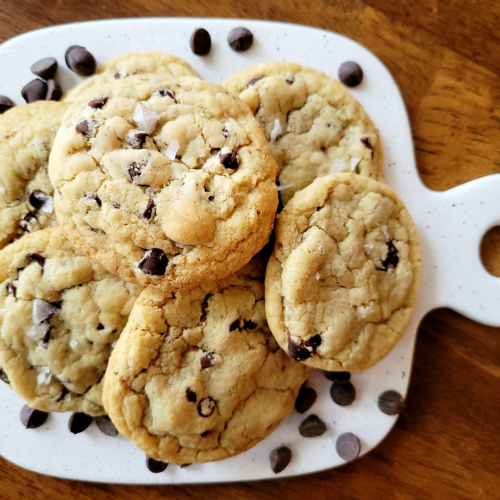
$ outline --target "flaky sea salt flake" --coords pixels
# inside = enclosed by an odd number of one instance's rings
[[[274,127],[270,135],[271,142],[275,142],[283,135],[283,131],[280,120],[276,118],[274,122]]]
[[[165,151],[165,155],[171,160],[175,160],[176,156],[177,153],[180,147],[179,142],[175,139],[173,139],[170,143]]]
[[[140,129],[149,134],[153,132],[155,128],[157,122],[160,117],[156,112],[145,106],[141,103],[138,103],[134,111],[133,119],[136,123]]]

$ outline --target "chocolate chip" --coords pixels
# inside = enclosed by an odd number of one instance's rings
[[[363,78],[363,72],[361,67],[356,62],[350,61],[342,63],[339,69],[338,74],[340,81],[345,85],[349,87],[354,87],[358,86],[361,82]]]
[[[229,44],[232,49],[239,52],[248,50],[252,46],[253,42],[253,34],[247,29],[243,27],[237,27],[230,31],[227,39]]]
[[[247,329],[252,330],[256,328],[257,328],[258,325],[254,322],[250,320],[245,320],[244,323],[244,328]]]
[[[138,163],[136,162],[132,162],[128,167],[129,176],[133,182],[136,179],[141,175],[144,165],[142,162]]]
[[[197,55],[203,56],[209,54],[211,47],[211,39],[210,35],[206,29],[202,28],[197,28],[192,34],[190,40],[190,46],[192,51]]]
[[[203,432],[199,435],[202,437],[206,437],[211,434],[211,431],[209,430],[207,430]]]
[[[1,367],[0,368],[0,380],[7,384],[10,384],[10,382],[7,375]]]
[[[48,413],[38,410],[31,408],[25,404],[21,410],[20,419],[23,425],[28,429],[32,429],[37,428],[43,425],[48,417]]]
[[[58,402],[64,399],[67,394],[69,394],[69,390],[64,386],[62,386],[61,393],[57,400]]]
[[[264,75],[260,75],[256,77],[249,81],[245,88],[252,86],[260,80],[264,78]]]
[[[400,413],[404,407],[404,401],[402,396],[397,391],[391,390],[387,390],[380,395],[378,399],[378,406],[380,410],[384,413],[388,415],[395,415]]]
[[[151,275],[155,276],[164,275],[168,264],[169,260],[165,253],[160,249],[155,248],[146,252],[144,258],[139,262],[138,267],[142,270],[144,274]]]
[[[167,467],[169,463],[162,462],[147,456],[146,459],[146,465],[149,470],[154,473],[160,473],[164,471]]]
[[[44,100],[46,96],[47,92],[47,83],[40,79],[36,79],[31,81],[24,86],[21,91],[22,96],[27,103],[31,103],[40,100]]]
[[[33,190],[30,194],[28,200],[31,205],[37,210],[41,209],[44,205],[50,198],[52,197],[40,190]]]
[[[15,106],[15,104],[11,99],[6,96],[0,95],[0,114],[2,114],[9,109]]]
[[[148,203],[146,208],[142,214],[142,218],[147,219],[151,219],[153,214],[153,209],[154,211],[155,205],[154,203],[151,199]]]
[[[25,231],[29,231],[29,226],[36,221],[37,221],[37,217],[33,214],[32,213],[28,213],[19,223],[21,228]]]
[[[51,329],[50,326],[46,333],[42,341],[42,346],[45,350],[46,349],[48,348],[48,344],[50,339],[50,335]]]
[[[392,271],[397,265],[399,261],[398,251],[393,242],[394,241],[389,241],[385,244],[387,244],[388,250],[387,255],[382,264],[383,268],[379,270],[388,271]]]
[[[299,427],[299,431],[302,436],[307,437],[316,437],[322,435],[326,430],[326,424],[316,415],[310,415],[302,421]]]
[[[86,430],[92,422],[93,417],[84,413],[78,412],[74,412],[71,416],[68,422],[68,427],[71,433],[76,434],[80,433]]]
[[[151,136],[150,134],[143,132],[138,132],[127,136],[127,142],[135,149],[139,149],[143,148],[146,143],[146,139]]]
[[[108,436],[113,437],[117,435],[118,431],[113,423],[107,415],[103,415],[95,418],[96,424],[100,431],[104,434]]]
[[[288,85],[292,85],[294,82],[296,80],[292,77],[290,77],[285,80]]]
[[[106,327],[101,323],[99,323],[97,326],[97,330],[102,330]]]
[[[317,395],[316,391],[312,388],[304,385],[300,388],[297,398],[295,402],[295,408],[297,412],[301,413],[305,413],[314,403],[316,399]]]
[[[339,455],[343,460],[347,461],[351,461],[355,459],[359,454],[360,450],[360,442],[357,436],[349,431],[338,436],[336,443],[336,450]]]
[[[96,62],[92,54],[83,47],[77,45],[73,45],[66,50],[65,57],[65,61],[68,68],[81,76],[90,76],[96,71]]]
[[[222,132],[221,132],[223,137],[226,138],[229,136],[229,132],[227,128],[226,127],[225,125],[222,130]]]
[[[99,123],[95,120],[83,120],[82,122],[78,123],[75,127],[76,131],[82,135],[83,136],[88,138],[89,137],[93,136],[95,131],[95,126]]]
[[[177,103],[177,101],[171,89],[169,89],[165,87],[158,89],[159,94],[163,97],[168,97],[172,99]]]
[[[34,262],[38,263],[42,268],[43,270],[45,263],[46,259],[42,256],[38,254],[28,254],[27,257]]]
[[[344,371],[325,371],[324,374],[327,379],[337,383],[342,384],[350,381],[351,376],[350,372]]]
[[[31,72],[37,76],[45,80],[48,80],[53,78],[57,70],[58,64],[56,59],[52,57],[48,57],[40,60],[34,63],[30,68]]]
[[[88,104],[91,108],[96,109],[100,109],[107,103],[108,99],[108,97],[103,97],[95,99],[94,99],[88,102]]]
[[[94,193],[86,193],[84,196],[86,199],[95,201],[98,206],[100,207],[102,206],[102,202],[98,195]]]
[[[229,327],[229,331],[233,331],[239,328],[239,319],[236,319],[234,322],[233,321]]]
[[[330,393],[331,397],[335,403],[341,406],[346,406],[350,405],[354,401],[356,393],[355,389],[351,382],[347,382],[340,384],[334,382],[330,389]]]
[[[191,464],[189,463],[185,463],[187,464],[179,464],[180,469],[181,468],[184,468],[190,466]]]
[[[239,165],[239,160],[237,155],[236,152],[232,151],[231,153],[224,153],[226,154],[219,153],[219,159],[221,164],[226,168],[232,169],[236,169]]]
[[[47,82],[47,92],[45,98],[45,100],[50,101],[58,101],[62,96],[63,92],[60,84],[57,80],[53,79],[49,79]]]
[[[271,451],[269,457],[272,471],[276,474],[284,470],[290,462],[292,455],[291,449],[285,446],[281,446]]]
[[[317,335],[312,337],[305,342],[301,342],[297,343],[293,341],[291,337],[288,338],[288,351],[290,356],[297,361],[302,361],[309,358],[313,354],[317,348],[321,343],[321,335]]]
[[[198,414],[202,417],[208,417],[212,415],[216,407],[216,401],[209,396],[199,401],[197,406]]]
[[[197,400],[197,396],[195,392],[189,386],[186,390],[186,399],[190,402],[196,402]]]
[[[6,286],[7,292],[15,297],[16,297],[16,294],[17,288],[13,283],[9,282]]]
[[[213,201],[214,200],[214,196],[212,195],[211,194],[208,198],[208,201]]]
[[[207,352],[200,360],[200,361],[202,369],[210,368],[211,367],[215,364],[215,354],[212,352]]]
[[[371,156],[373,156],[374,152],[374,150],[370,140],[368,137],[364,137],[359,140],[364,144],[364,146],[367,148],[371,151]]]

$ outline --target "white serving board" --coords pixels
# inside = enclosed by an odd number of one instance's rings
[[[102,434],[94,424],[82,434],[72,435],[67,428],[68,414],[51,414],[44,426],[34,430],[26,430],[18,419],[23,402],[4,384],[0,382],[0,454],[17,465],[41,473],[66,478],[112,483],[166,484],[241,481],[298,475],[328,469],[345,463],[336,453],[335,440],[342,432],[354,432],[361,440],[361,456],[377,446],[391,430],[397,418],[385,415],[377,408],[377,398],[384,390],[393,389],[406,396],[411,369],[417,327],[426,313],[435,308],[447,306],[475,320],[490,325],[500,326],[500,280],[487,273],[480,260],[479,249],[484,232],[500,223],[500,208],[497,201],[500,190],[500,174],[476,180],[445,192],[433,192],[422,184],[416,168],[411,131],[405,107],[396,83],[382,63],[370,52],[355,42],[335,33],[297,25],[262,21],[184,18],[144,18],[68,24],[31,32],[9,40],[0,47],[0,93],[23,105],[20,88],[34,78],[29,69],[34,62],[44,57],[56,57],[59,63],[58,77],[65,91],[82,80],[65,67],[64,54],[67,47],[76,44],[85,46],[95,57],[99,65],[119,54],[138,51],[163,50],[185,59],[205,79],[218,83],[236,71],[262,61],[291,61],[319,69],[336,78],[340,63],[349,60],[357,61],[364,70],[364,81],[351,92],[366,109],[380,132],[385,154],[385,179],[399,194],[407,206],[419,230],[423,248],[423,284],[411,325],[403,338],[389,355],[370,370],[351,376],[358,397],[350,407],[340,407],[331,400],[329,393],[330,382],[319,371],[313,374],[309,383],[318,393],[318,399],[306,414],[293,413],[273,434],[252,449],[236,457],[219,462],[193,465],[183,468],[171,464],[163,473],[153,474],[145,467],[145,455],[122,436],[111,438]],[[235,53],[225,41],[230,30],[238,26],[245,26],[254,33],[254,44],[248,52]],[[212,53],[204,57],[193,55],[188,44],[191,34],[198,26],[207,29],[212,37]],[[306,416],[315,413],[327,423],[327,433],[317,438],[302,438],[297,427]],[[291,448],[293,456],[287,468],[277,476],[271,471],[268,455],[271,450],[283,444]]]

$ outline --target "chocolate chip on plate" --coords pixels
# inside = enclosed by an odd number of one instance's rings
[[[11,99],[6,96],[2,95],[0,95],[0,114],[4,113],[6,111],[11,108],[15,106],[15,104]]]
[[[316,415],[310,415],[302,421],[299,427],[299,431],[302,436],[307,437],[314,437],[322,435],[326,430],[326,424]]]
[[[43,425],[48,417],[48,413],[38,410],[31,408],[25,404],[21,410],[20,419],[23,425],[28,429],[32,429],[37,428]]]
[[[380,410],[384,413],[388,415],[394,415],[398,414],[403,410],[404,406],[404,401],[402,396],[397,391],[391,390],[387,390],[380,395],[378,399],[378,406]]]
[[[292,454],[291,450],[286,446],[281,446],[276,448],[271,451],[269,457],[272,471],[276,474],[284,470],[287,466],[291,460]]]
[[[343,460],[347,461],[351,461],[355,459],[359,454],[360,450],[360,442],[357,436],[349,431],[338,436],[336,443],[336,450],[339,455]]]
[[[238,27],[231,30],[228,35],[228,43],[232,49],[239,52],[248,50],[252,46],[253,42],[253,33],[246,28],[242,27]]]
[[[139,262],[138,267],[142,270],[144,274],[151,275],[155,276],[164,275],[168,264],[169,260],[166,254],[160,249],[155,248],[146,252],[142,260]]]
[[[210,35],[206,29],[202,28],[197,28],[192,34],[190,40],[190,46],[193,52],[197,55],[203,56],[208,54],[211,49],[211,39]]]
[[[104,434],[108,436],[113,437],[117,435],[118,431],[113,423],[107,415],[102,415],[95,418],[96,424],[100,431]]]
[[[354,387],[351,382],[346,382],[341,384],[337,383],[333,383],[330,389],[330,395],[334,402],[340,406],[346,406],[350,405],[354,401],[356,393]]]
[[[361,82],[363,78],[363,73],[362,69],[358,63],[352,61],[348,61],[341,64],[338,73],[340,81],[345,85],[349,87],[354,87],[358,86]]]
[[[45,100],[50,101],[48,100],[57,101],[62,97],[63,92],[61,86],[57,80],[53,79],[49,79],[47,82],[47,91],[46,95]]]
[[[73,434],[77,434],[82,432],[87,429],[92,422],[93,417],[84,413],[78,412],[74,412],[71,416],[68,422],[68,428]]]
[[[342,384],[350,381],[351,376],[350,372],[344,371],[325,371],[324,373],[326,378],[331,381],[340,384]]]
[[[0,368],[0,380],[7,384],[10,384],[10,382],[7,375],[1,367]]]
[[[48,80],[53,78],[57,70],[58,66],[57,60],[52,57],[48,57],[40,60],[36,62],[32,65],[30,69],[32,73],[41,78],[45,80]]]
[[[147,456],[146,459],[146,465],[149,470],[154,473],[160,473],[164,471],[167,467],[169,463],[162,462]]]
[[[22,96],[27,103],[31,103],[40,100],[45,100],[47,93],[47,83],[40,79],[34,79],[28,83],[22,88],[21,92]]]
[[[77,45],[73,45],[66,50],[65,57],[65,61],[68,67],[69,68],[80,76],[90,76],[96,71],[96,62],[92,54],[83,47]]]
[[[311,408],[316,399],[317,395],[316,391],[312,388],[304,385],[300,388],[297,398],[295,402],[295,407],[296,411],[300,413],[304,413]]]

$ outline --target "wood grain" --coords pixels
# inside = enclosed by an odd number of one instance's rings
[[[53,2],[4,0],[0,4],[0,42],[22,33],[45,26],[83,20],[144,16],[194,16],[268,19],[305,24],[339,32],[360,42],[376,54],[387,66],[397,81],[407,105],[413,130],[419,173],[431,189],[443,190],[477,177],[500,172],[500,55],[500,1],[432,0],[390,2],[386,0],[340,0],[305,2],[297,0],[232,2],[228,0],[179,2],[161,0],[97,1],[73,2],[58,0]],[[500,498],[500,477],[498,473],[500,437],[497,427],[500,411],[499,381],[500,375],[500,329],[479,325],[449,310],[431,312],[424,320],[418,335],[413,372],[405,411],[392,432],[380,446],[367,456],[337,469],[303,477],[263,482],[203,486],[137,487],[93,484],[55,479],[27,472],[0,458],[0,498],[99,499],[239,498],[244,499],[306,498]],[[494,228],[484,239],[481,252],[486,268],[493,274],[500,276],[500,228]]]

